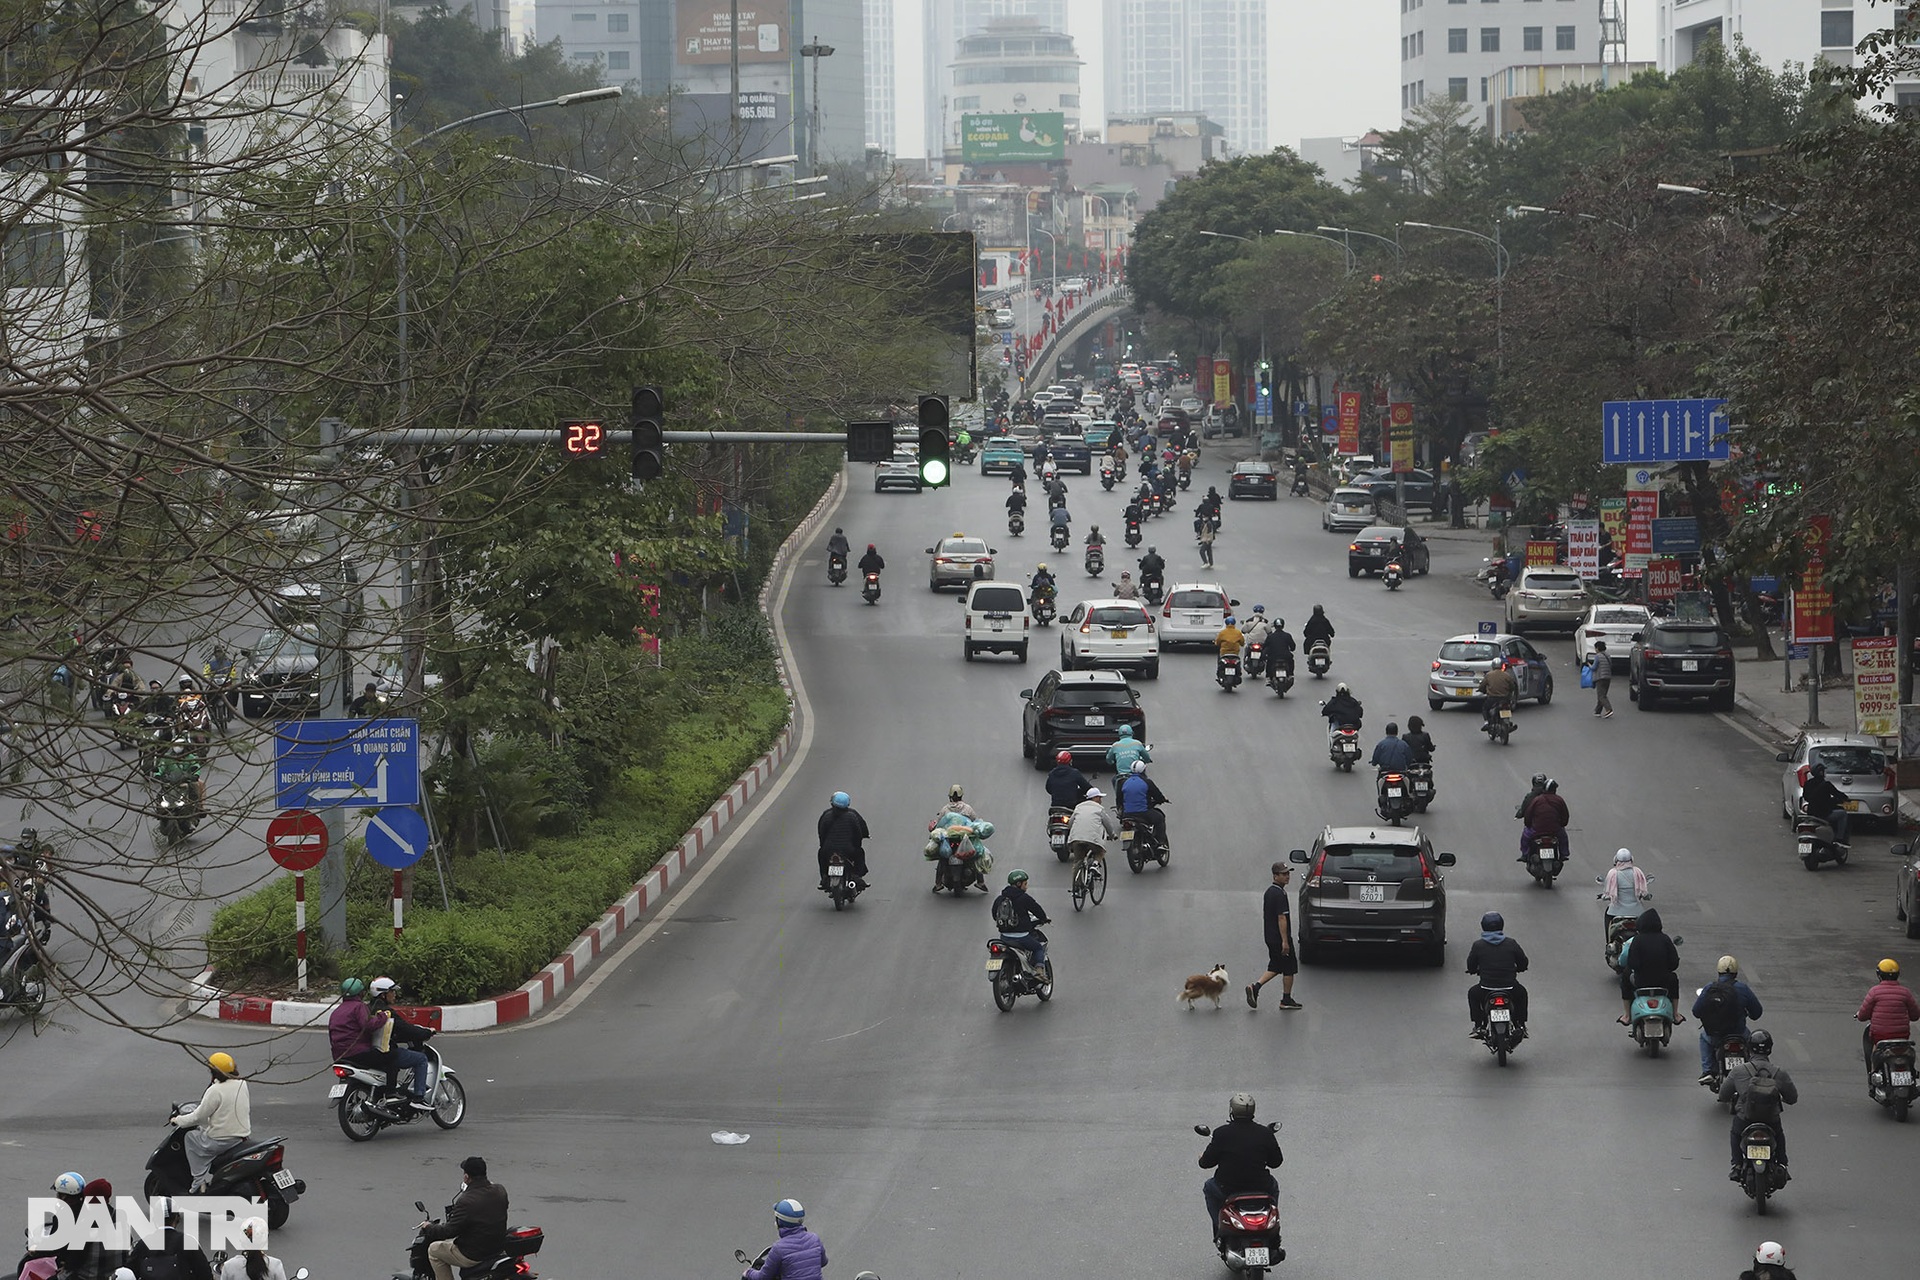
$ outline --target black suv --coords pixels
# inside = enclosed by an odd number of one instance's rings
[[[1146,716],[1123,673],[1109,671],[1063,672],[1056,670],[1045,675],[1036,687],[1020,691],[1026,702],[1023,715],[1022,752],[1040,772],[1052,769],[1057,753],[1064,748],[1078,757],[1102,757],[1117,738],[1120,725],[1130,725],[1134,739],[1146,742]]]
[[[1328,944],[1379,944],[1415,947],[1427,965],[1440,966],[1445,959],[1446,905],[1442,868],[1456,865],[1453,853],[1437,853],[1418,828],[1327,827],[1310,852],[1291,850],[1290,861],[1309,867],[1294,911],[1299,961],[1314,963]]]
[[[319,709],[322,691],[320,672],[321,660],[318,629],[304,622],[285,629],[269,628],[240,656],[239,698],[243,716],[261,718],[276,710],[291,715],[307,715]]]
[[[1629,664],[1629,697],[1644,711],[1652,710],[1668,698],[1708,698],[1713,710],[1728,711],[1734,708],[1735,672],[1733,653],[1716,625],[1706,622],[1680,622],[1662,619],[1634,637]]]
[[[1400,562],[1406,577],[1426,575],[1430,570],[1430,547],[1413,528],[1378,525],[1361,530],[1349,545],[1348,571],[1350,577],[1357,577],[1364,573],[1382,572],[1392,558],[1392,546],[1397,540],[1402,546]]]

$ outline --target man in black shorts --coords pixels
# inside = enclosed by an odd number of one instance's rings
[[[1267,967],[1260,979],[1248,985],[1244,992],[1250,1008],[1257,1009],[1260,988],[1277,976],[1282,980],[1283,993],[1279,1007],[1283,1010],[1296,1010],[1303,1006],[1292,997],[1294,978],[1298,967],[1291,934],[1290,907],[1287,888],[1291,875],[1291,865],[1276,860],[1271,867],[1272,883],[1264,892],[1262,914],[1268,954]]]

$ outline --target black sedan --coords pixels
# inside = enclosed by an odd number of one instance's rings
[[[1405,576],[1426,575],[1430,569],[1430,547],[1414,529],[1376,524],[1360,531],[1349,545],[1349,577],[1357,577],[1362,574],[1382,571],[1394,556],[1394,544],[1400,544],[1400,562]]]
[[[1273,467],[1265,462],[1249,460],[1236,463],[1230,474],[1228,499],[1236,499],[1244,496],[1273,499],[1277,500],[1277,477]]]

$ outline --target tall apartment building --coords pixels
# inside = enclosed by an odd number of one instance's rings
[[[891,157],[896,154],[895,100],[893,0],[864,0],[865,98],[865,137],[868,148],[876,148]]]
[[[535,40],[542,45],[559,40],[569,61],[582,65],[598,62],[605,82],[652,94],[666,93],[673,81],[676,46],[675,9],[673,0],[534,0]],[[753,5],[743,4],[743,26]]]
[[[1032,18],[1048,31],[1067,32],[1067,0],[923,0],[923,33],[924,135],[926,155],[938,161],[946,146],[955,144],[958,128],[958,110],[952,105],[953,91],[951,71],[962,37],[984,30],[989,22],[998,18]]]
[[[1602,7],[1593,0],[1401,0],[1401,107],[1404,118],[1429,97],[1442,96],[1473,106],[1472,121],[1484,124],[1495,74],[1509,68],[1529,65],[1599,63],[1602,49]]]
[[[1840,65],[1853,65],[1855,45],[1868,34],[1891,25],[1892,6],[1861,0],[1657,0],[1657,65],[1668,73],[1690,64],[1707,45],[1718,42],[1729,48],[1737,40],[1753,51],[1764,65],[1776,68],[1789,61],[1811,67],[1817,59]],[[1910,108],[1920,108],[1920,76],[1894,85],[1883,100]]]
[[[1080,73],[1084,61],[1076,54],[1072,36],[1043,28],[1037,19],[1006,18],[990,20],[983,30],[965,36],[959,41],[950,76],[954,122],[971,113],[1063,113],[1067,139],[1078,136],[1081,117]]]
[[[1108,115],[1139,115],[1159,112],[1200,113],[1224,126],[1227,151],[1238,155],[1268,151],[1266,3],[1262,0],[1105,0],[1105,95]]]

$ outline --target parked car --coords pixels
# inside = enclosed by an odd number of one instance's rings
[[[1163,601],[1158,626],[1161,646],[1170,649],[1185,645],[1202,645],[1211,649],[1230,609],[1237,608],[1240,602],[1228,596],[1219,583],[1186,582],[1169,584]]]
[[[1608,603],[1596,603],[1590,607],[1575,629],[1579,665],[1584,666],[1594,652],[1594,641],[1605,640],[1610,660],[1610,668],[1617,673],[1629,669],[1633,637],[1653,624],[1653,615],[1649,609],[1639,605]]]
[[[1415,948],[1426,965],[1438,967],[1445,961],[1446,899],[1442,869],[1456,864],[1453,853],[1437,853],[1419,828],[1327,827],[1310,850],[1291,850],[1288,859],[1309,869],[1298,891],[1294,919],[1298,960],[1304,964],[1315,963],[1329,944],[1349,944]]]
[[[929,589],[936,591],[947,585],[967,585],[980,578],[990,579],[994,577],[994,550],[982,539],[969,537],[963,533],[956,533],[925,550],[929,557]]]
[[[890,489],[903,489],[915,493],[921,493],[923,486],[918,457],[914,455],[896,453],[891,459],[875,465],[874,482],[874,491],[878,493]]]
[[[1920,939],[1920,855],[1911,844],[1901,843],[1890,846],[1890,853],[1905,860],[1896,874],[1896,892],[1895,896],[1896,918],[1905,923],[1905,936],[1909,939]]]
[[[1733,653],[1716,625],[1657,618],[1652,627],[1637,636],[1630,654],[1629,697],[1643,711],[1651,710],[1669,698],[1708,698],[1713,710],[1733,710],[1736,680]]]
[[[1227,497],[1231,500],[1243,497],[1259,497],[1277,500],[1277,476],[1271,464],[1256,460],[1247,460],[1236,463],[1230,473]]]
[[[1405,507],[1426,509],[1432,506],[1436,482],[1431,472],[1419,470],[1403,473],[1399,476],[1387,470],[1374,470],[1355,477],[1354,484],[1369,488],[1377,497],[1393,498],[1400,484],[1404,481]]]
[[[1454,636],[1442,642],[1438,655],[1431,661],[1428,682],[1428,703],[1431,710],[1439,711],[1449,702],[1478,703],[1484,699],[1479,687],[1485,674],[1498,664],[1504,664],[1514,677],[1519,690],[1516,701],[1534,701],[1546,706],[1554,694],[1554,678],[1547,658],[1522,637],[1510,634],[1479,635],[1468,633]]]
[[[1181,399],[1177,407],[1184,412],[1191,416],[1197,416],[1204,412],[1204,404],[1196,397],[1190,395]]]
[[[1065,748],[1079,758],[1100,758],[1118,737],[1121,724],[1129,725],[1136,740],[1146,742],[1146,715],[1125,676],[1118,671],[1051,672],[1033,688],[1019,691],[1026,704],[1023,711],[1022,752],[1040,772],[1052,769],[1056,753]]]
[[[1022,664],[1028,659],[1031,618],[1026,588],[1019,584],[975,580],[968,585],[964,599],[963,640],[963,658],[969,662],[979,653],[1013,653]]]
[[[1151,612],[1137,600],[1098,598],[1078,603],[1060,624],[1061,668],[1070,671],[1098,668],[1131,670],[1145,679],[1157,679],[1159,672],[1160,643]]]
[[[239,662],[239,693],[242,715],[258,719],[276,711],[290,715],[308,715],[320,708],[322,691],[320,676],[321,660],[318,628],[310,624],[300,624],[286,628],[267,628],[242,652]]]
[[[1520,634],[1533,627],[1577,629],[1591,604],[1584,582],[1575,571],[1564,566],[1524,567],[1505,598],[1506,625],[1509,632]]]
[[[1853,815],[1853,828],[1868,820],[1888,823],[1898,830],[1897,797],[1892,763],[1876,739],[1860,735],[1803,732],[1776,759],[1787,766],[1781,777],[1781,816],[1790,822],[1800,815],[1801,794],[1813,764],[1825,765],[1826,779],[1847,797],[1846,810]]]
[[[1331,532],[1365,529],[1375,523],[1375,504],[1372,492],[1368,488],[1343,486],[1333,490],[1323,511],[1322,520],[1323,530]]]
[[[1364,529],[1356,535],[1348,549],[1348,570],[1350,578],[1382,571],[1393,558],[1393,549],[1396,543],[1401,547],[1399,562],[1406,576],[1426,575],[1430,570],[1431,549],[1414,529],[1395,526],[1379,525]]]

